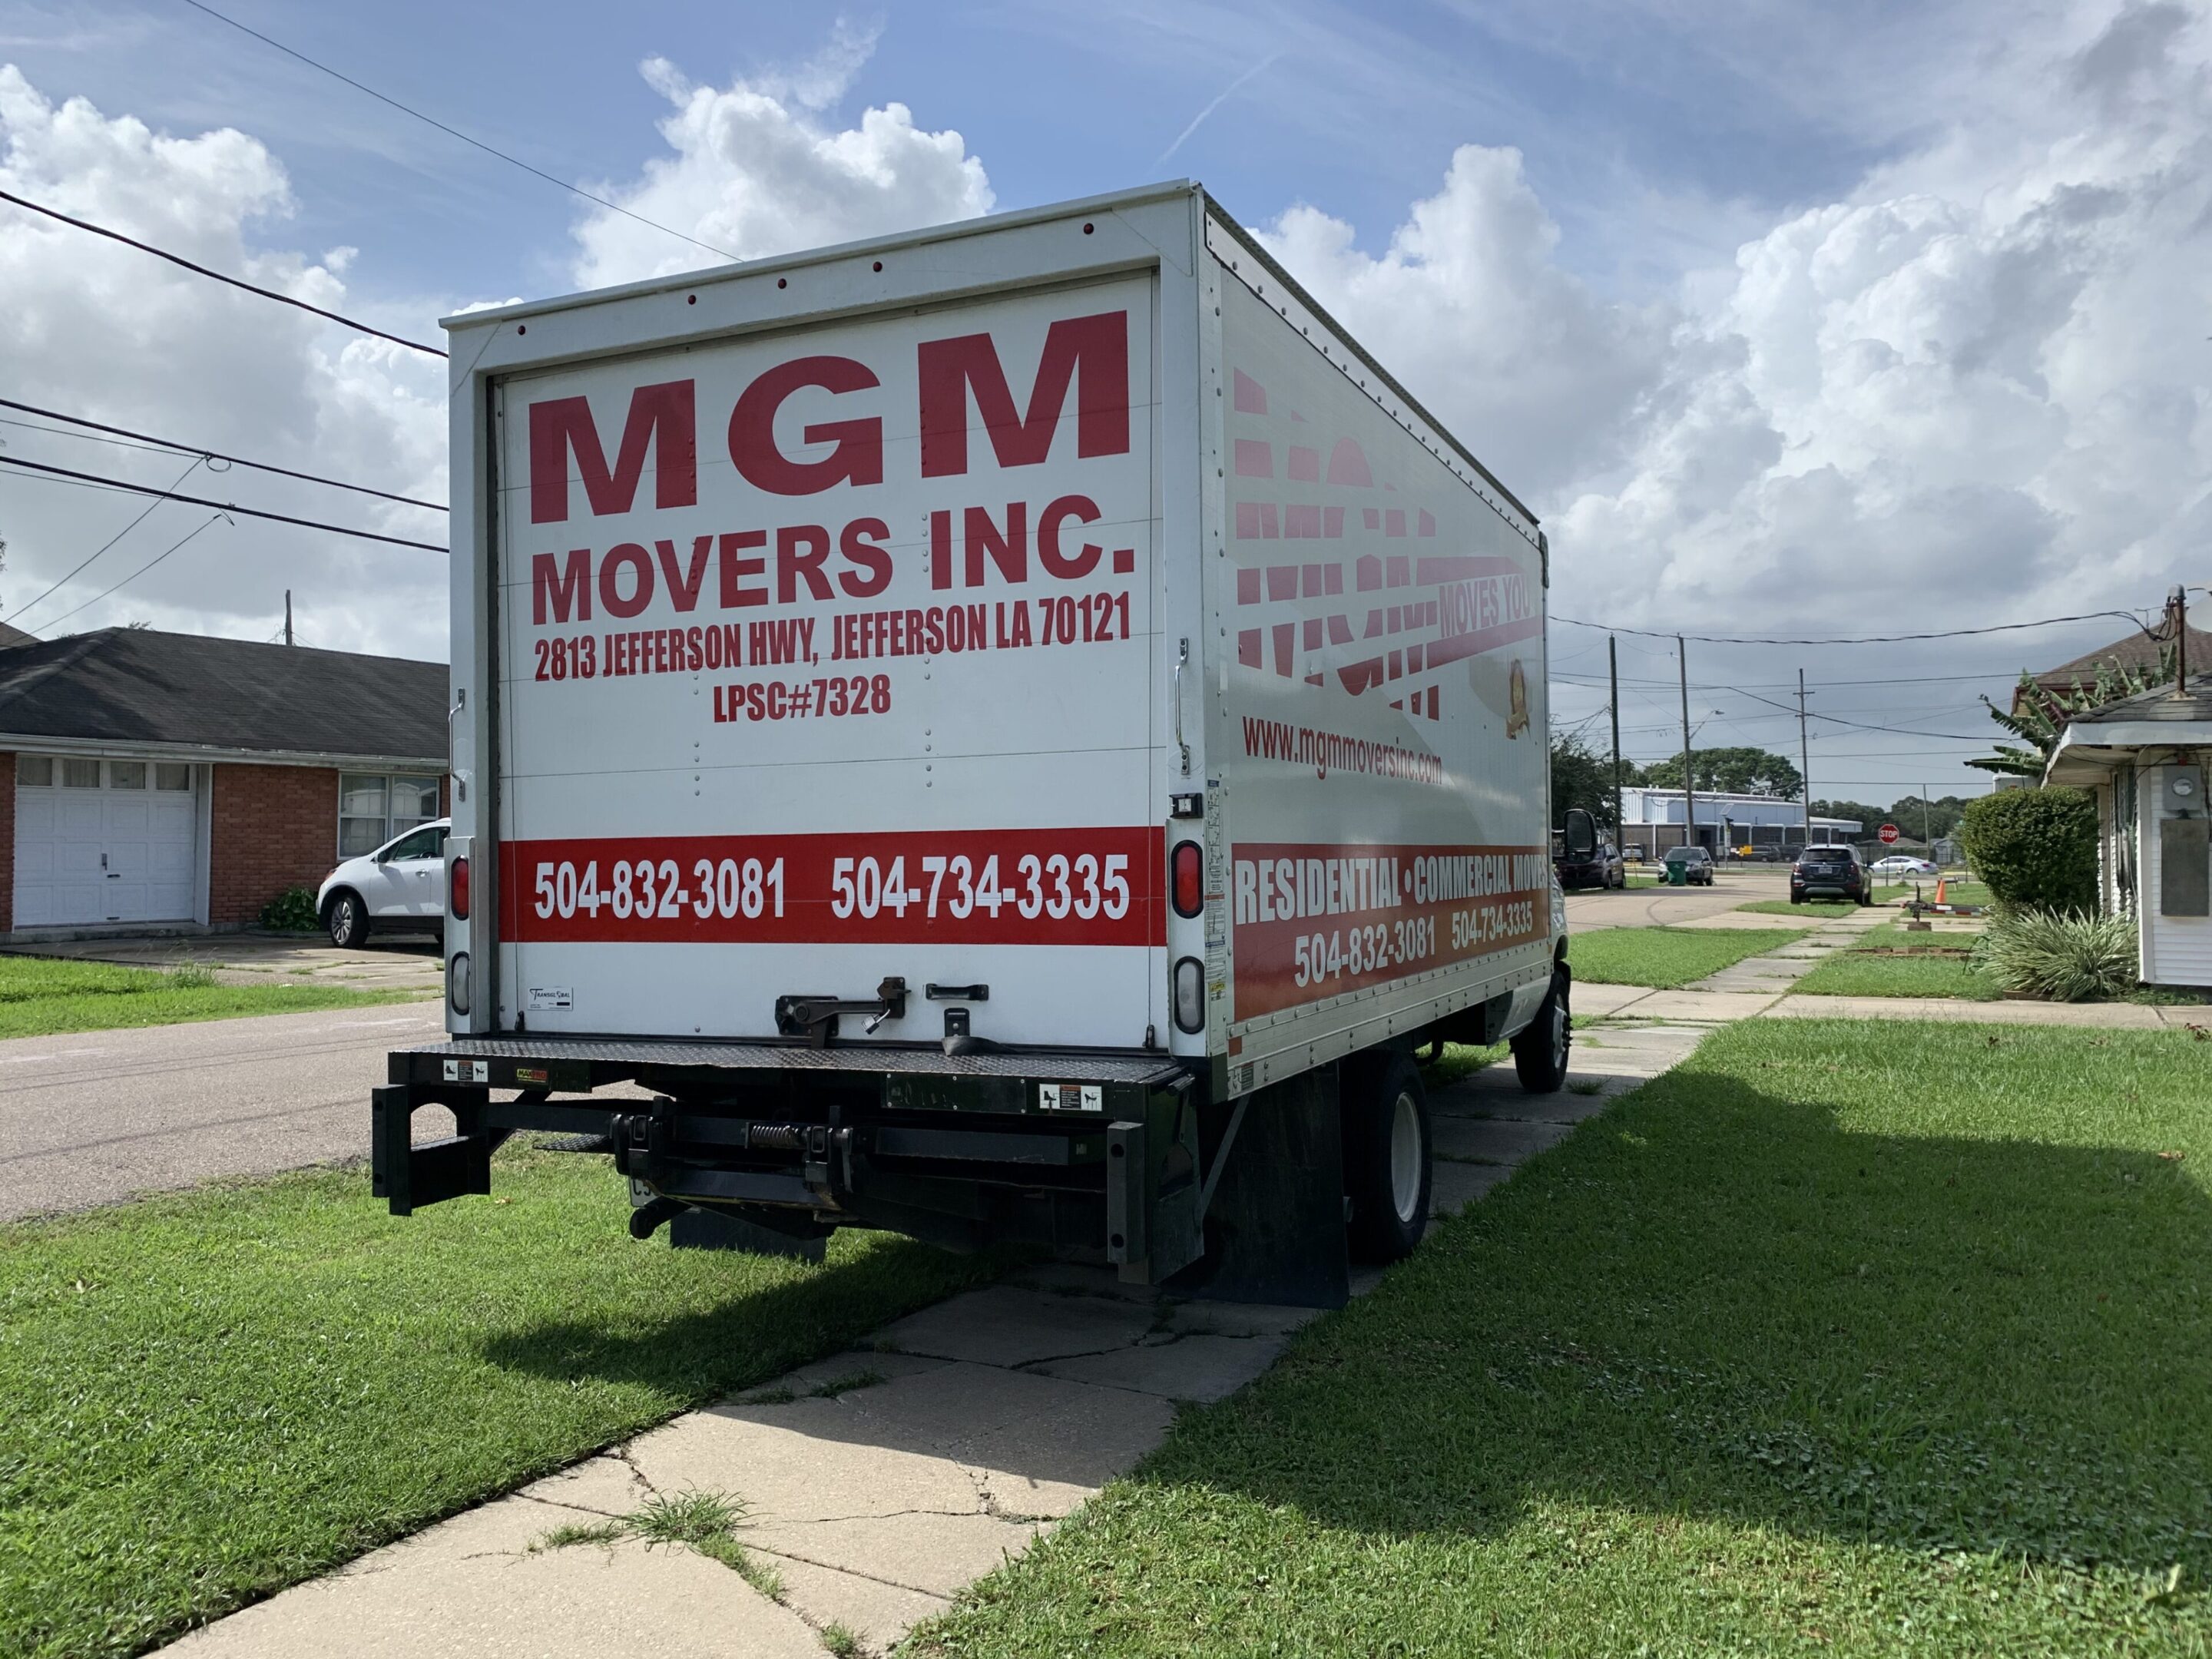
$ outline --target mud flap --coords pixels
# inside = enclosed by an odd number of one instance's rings
[[[502,1134],[495,1136],[481,1128],[481,1100],[448,1099],[463,1133],[417,1145],[411,1142],[411,1117],[417,1105],[428,1103],[424,1091],[404,1084],[379,1086],[372,1090],[372,1194],[386,1198],[392,1216],[410,1216],[414,1209],[465,1194],[488,1194],[490,1190],[490,1157]]]
[[[1328,1308],[1344,1306],[1350,1295],[1337,1070],[1326,1066],[1258,1091],[1246,1100],[1237,1132],[1218,1155],[1224,1162],[1205,1214],[1207,1254],[1169,1283],[1174,1290],[1221,1300]]]

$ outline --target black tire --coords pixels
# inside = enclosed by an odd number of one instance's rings
[[[349,890],[341,890],[332,895],[325,908],[325,925],[333,944],[341,948],[358,948],[365,943],[369,933],[369,922],[364,902]]]
[[[1554,973],[1549,990],[1534,1020],[1510,1041],[1517,1077],[1525,1091],[1534,1094],[1556,1093],[1565,1084],[1571,1044],[1571,977],[1564,963]]]
[[[1418,1246],[1427,1226],[1432,1188],[1433,1146],[1425,1087],[1410,1054],[1394,1052],[1347,1063],[1343,1069],[1340,1119],[1345,1189],[1351,1204],[1346,1240],[1352,1261],[1377,1266],[1401,1260]]]

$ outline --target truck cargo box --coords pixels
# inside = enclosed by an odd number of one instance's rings
[[[453,319],[454,827],[449,849],[469,911],[448,922],[448,1017],[464,1084],[478,1054],[588,1056],[641,1043],[836,1050],[865,1070],[921,1049],[1157,1057],[1224,1103],[1384,1044],[1521,1030],[1552,990],[1565,924],[1551,876],[1545,665],[1546,543],[1531,514],[1194,185],[1178,185]],[[1099,1088],[1075,1079],[1067,1104],[1100,1109]]]

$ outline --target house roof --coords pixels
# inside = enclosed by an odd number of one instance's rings
[[[2112,702],[2071,718],[2069,726],[2097,726],[2150,721],[2165,722],[2212,721],[2212,681],[2192,672],[2187,690],[2178,694],[2171,686],[2160,686]]]
[[[0,623],[0,650],[18,645],[37,642],[37,636],[5,623]]]
[[[2094,684],[2100,668],[2155,670],[2159,666],[2160,652],[2173,638],[2173,623],[2168,616],[2146,631],[2139,629],[2110,645],[2032,676],[2038,684],[2052,692],[2069,692],[2077,682],[2085,686]],[[2186,630],[2187,655],[2192,679],[2198,669],[2212,670],[2212,633],[2191,626]]]
[[[0,648],[0,736],[343,758],[434,761],[442,769],[447,752],[448,669],[445,664],[131,629],[112,629]]]
[[[2147,752],[2152,759],[2180,750],[2212,746],[2212,672],[2201,678],[2192,671],[2187,691],[2179,693],[2164,685],[2113,702],[2071,718],[2063,728],[2045,772],[2045,783],[2086,784],[2100,781],[2115,767],[2133,763]]]

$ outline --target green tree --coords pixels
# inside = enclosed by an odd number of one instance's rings
[[[1845,799],[1814,799],[1810,809],[1814,817],[1859,822],[1865,835],[1871,836],[1886,819],[1887,816],[1881,808],[1869,804]]]
[[[1884,820],[1897,823],[1906,838],[1917,841],[1925,838],[1940,839],[1953,835],[1966,806],[1966,800],[1954,794],[1924,800],[1919,795],[1907,795],[1893,803]]]
[[[1803,781],[1798,768],[1785,757],[1756,747],[1739,746],[1692,750],[1696,788],[1705,792],[1764,795],[1794,800],[1802,795]],[[1650,763],[1644,769],[1644,781],[1653,787],[1680,789],[1682,781],[1681,761],[1679,756]]]
[[[1598,754],[1578,731],[1553,733],[1550,757],[1553,827],[1560,825],[1568,809],[1578,806],[1588,810],[1609,833],[1617,834],[1611,758]]]
[[[1969,861],[1996,900],[2006,905],[2061,911],[2094,912],[2097,907],[2097,811],[2093,798],[2083,789],[2051,787],[2002,790],[1968,804],[1961,822]]]
[[[1994,721],[2021,741],[2017,744],[1997,744],[1994,755],[1966,760],[1966,766],[1994,773],[2041,779],[2067,722],[2071,717],[2174,680],[2177,665],[2173,644],[2161,644],[2158,666],[2123,667],[2109,661],[2100,663],[2094,680],[2086,684],[2077,678],[2068,692],[2051,691],[2023,669],[2014,695],[2015,711],[1998,708],[1985,695],[1981,698]]]

